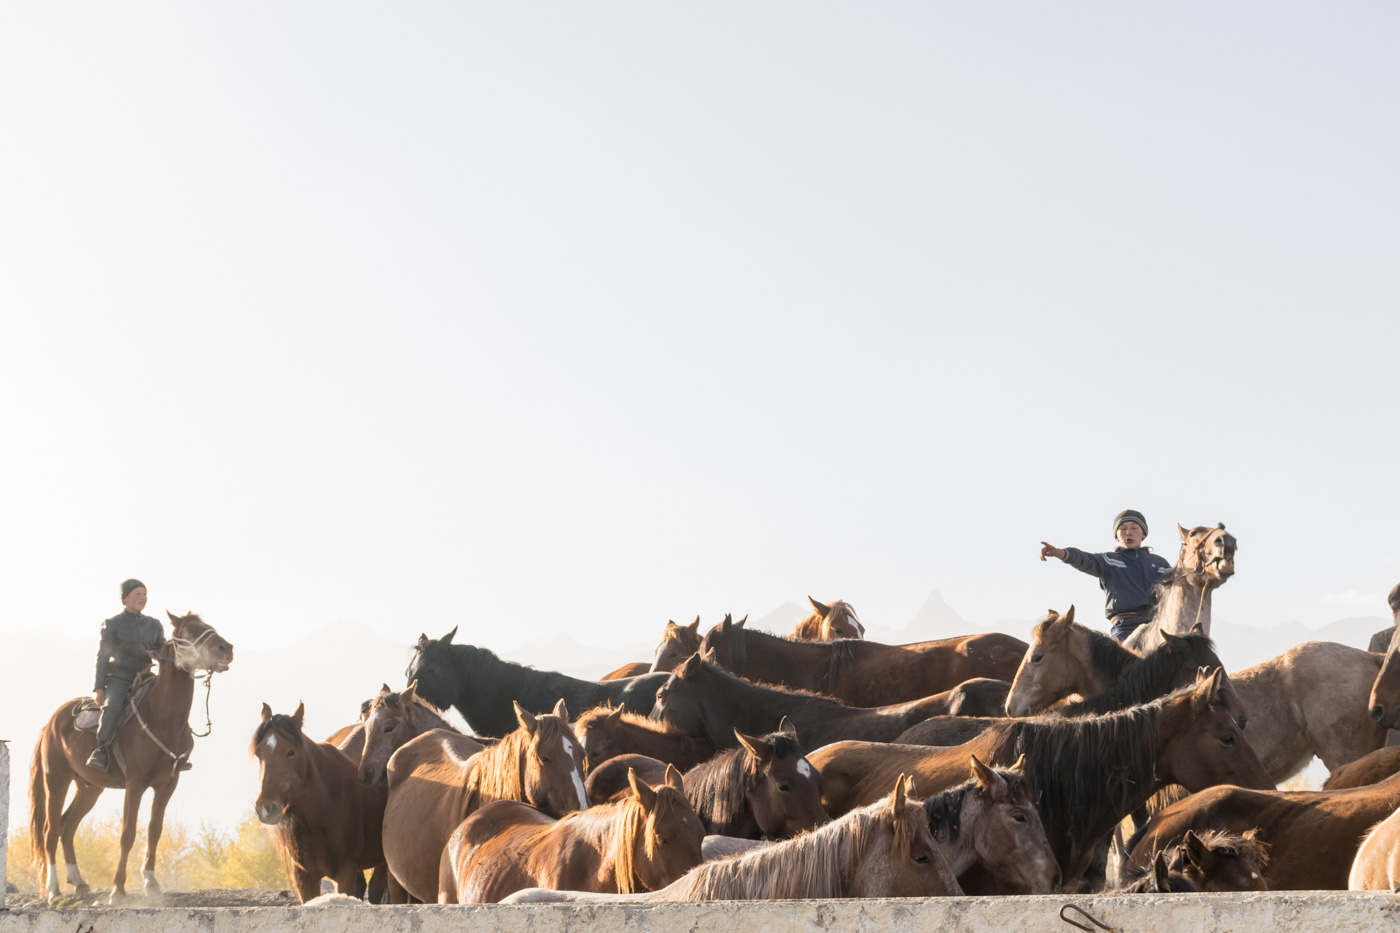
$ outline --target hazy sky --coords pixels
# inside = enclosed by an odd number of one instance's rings
[[[1132,506],[1152,522],[1148,543],[1175,560],[1175,524],[1226,522],[1240,540],[1239,574],[1217,601],[1217,616],[1257,625],[1385,614],[1384,594],[1400,577],[1394,488],[1400,281],[1400,10],[1392,4],[818,4],[335,4],[8,5],[0,16],[0,299],[3,303],[0,631],[46,628],[93,639],[129,575],[149,583],[152,610],[198,610],[236,643],[263,651],[346,617],[403,641],[452,628],[488,647],[564,630],[597,644],[646,642],[668,619],[765,611],[808,594],[853,601],[871,633],[905,624],[933,588],[970,621],[992,624],[1075,602],[1102,618],[1095,581],[1037,555],[1040,541],[1107,550],[1113,513]],[[54,678],[52,706],[92,685],[87,667]],[[39,723],[0,721],[20,760]]]

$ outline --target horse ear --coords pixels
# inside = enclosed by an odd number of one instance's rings
[[[454,626],[455,627],[439,640],[443,645],[451,644],[456,633],[457,633],[458,627]]]
[[[680,631],[681,627],[676,624],[673,620],[668,620],[665,631],[666,636],[670,636],[672,632]]]
[[[519,726],[529,734],[533,736],[536,732],[538,724],[536,717],[531,713],[523,708],[517,701],[513,701],[514,709]]]
[[[1181,542],[1184,544],[1190,540],[1190,532],[1178,523],[1178,528]]]
[[[419,640],[418,638],[417,644],[420,648],[425,646],[429,644],[430,640],[425,633],[420,633]]]
[[[299,704],[292,716],[292,720],[298,729],[302,729],[304,721],[304,702],[299,702]]]
[[[390,694],[394,692],[387,683],[382,683],[381,688],[378,695],[382,696]]]
[[[166,613],[170,620],[173,625],[178,623],[180,619],[167,609]]]
[[[984,790],[994,793],[1000,790],[1005,790],[1006,785],[1005,780],[992,769],[979,760],[976,755],[970,755],[971,770],[972,776]]]
[[[684,791],[683,777],[674,764],[668,763],[664,778],[664,783],[668,786],[674,789]]]
[[[1207,857],[1207,847],[1202,839],[1192,830],[1188,830],[1183,840],[1183,851],[1188,861],[1198,867],[1203,868]]]
[[[569,717],[567,707],[564,699],[560,698],[552,710],[552,714],[558,717],[565,722],[569,722]]]
[[[743,627],[747,621],[748,615],[746,615],[733,624],[735,628]]]
[[[1169,871],[1165,851],[1159,851],[1153,861],[1152,874],[1154,889],[1155,893],[1170,893]]]
[[[412,701],[416,696],[416,690],[418,683],[416,679],[412,682],[411,682],[401,695],[401,699],[405,701]]]
[[[830,611],[830,607],[816,600],[809,595],[808,598],[814,609],[821,617],[825,618]]]
[[[693,633],[698,635],[698,631],[700,623],[700,617],[698,614],[691,624],[685,627]]]
[[[1072,623],[1075,615],[1075,607],[1072,603],[1065,612],[1061,615],[1060,620],[1063,623]]]
[[[778,731],[786,735],[795,742],[798,741],[797,730],[788,717],[784,715],[779,723]]]
[[[1028,770],[1026,764],[1026,755],[1022,753],[1009,769],[1024,776],[1028,774]]]
[[[1199,621],[1196,621],[1192,626],[1188,634],[1193,635],[1206,635],[1203,624]]]
[[[675,672],[683,678],[693,677],[698,674],[701,668],[702,660],[698,652],[688,657]]]
[[[262,705],[261,714],[261,718],[262,722],[266,722],[272,718],[273,713],[269,705],[265,701]]]
[[[646,809],[651,809],[654,805],[656,797],[656,791],[644,781],[640,780],[637,776],[634,769],[629,767],[628,772],[628,782],[639,803]]]
[[[906,801],[906,784],[905,786],[906,775],[901,771],[891,795],[891,804],[896,820]]]
[[[774,750],[763,739],[750,736],[743,733],[736,727],[733,731],[740,744],[760,763],[764,763],[771,759]]]
[[[721,634],[726,634],[729,632],[732,625],[732,614],[726,614],[719,624],[718,629]]]

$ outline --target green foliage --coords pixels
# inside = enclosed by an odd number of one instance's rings
[[[158,846],[156,874],[164,889],[172,892],[218,888],[283,889],[289,886],[288,876],[280,861],[267,828],[250,815],[229,834],[207,823],[193,834],[180,824],[167,822]],[[86,821],[80,827],[73,843],[83,876],[94,888],[110,886],[120,846],[121,823],[119,818]],[[7,856],[7,876],[10,882],[33,891],[43,888],[42,866],[38,866],[38,877],[31,873],[28,826],[12,831]],[[144,852],[146,825],[141,823],[128,862],[128,876],[138,887]],[[63,872],[61,848],[59,871]]]

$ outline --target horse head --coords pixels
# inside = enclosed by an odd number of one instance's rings
[[[914,781],[901,773],[890,796],[861,810],[853,811],[852,817],[867,820],[864,843],[854,855],[856,861],[848,866],[848,897],[904,897],[961,895],[962,891],[945,855],[933,838],[921,804],[911,798]]]
[[[1016,673],[1005,703],[1007,716],[1017,717],[1028,716],[1045,708],[1064,696],[1087,689],[1093,675],[1088,659],[1087,631],[1073,622],[1075,609],[1072,604],[1064,614],[1050,608],[1046,618],[1035,626],[1026,652]]]
[[[1164,716],[1161,727],[1162,743],[1158,758],[1162,775],[1194,792],[1219,784],[1233,784],[1248,788],[1273,790],[1276,785],[1245,737],[1225,692],[1229,682],[1222,668],[1204,674],[1194,684],[1174,692],[1164,702]]]
[[[171,643],[175,667],[192,675],[198,671],[221,672],[228,670],[233,658],[233,646],[214,629],[193,612],[178,617],[166,610],[172,625]]]
[[[1256,830],[1250,830],[1241,836],[1215,830],[1197,831],[1188,830],[1172,854],[1171,870],[1180,872],[1197,884],[1199,890],[1208,892],[1262,890],[1269,889],[1263,873],[1268,859],[1265,846],[1256,839]]]
[[[360,782],[367,786],[378,786],[384,782],[388,760],[397,749],[422,731],[415,726],[414,711],[419,708],[416,696],[416,681],[405,690],[397,693],[384,685],[380,693],[369,701],[369,705],[362,718],[364,722],[364,741],[359,770]]]
[[[654,705],[649,714],[649,718],[667,723],[679,731],[692,736],[706,736],[702,696],[697,682],[705,673],[705,661],[713,659],[713,653],[707,656],[697,653],[690,656],[673,670],[667,680],[658,688]]]
[[[281,821],[292,801],[301,791],[305,783],[308,759],[305,753],[304,704],[300,704],[292,715],[274,714],[268,704],[263,703],[260,723],[253,736],[249,750],[259,761],[259,792],[255,801],[255,810],[260,822],[274,826]]]
[[[699,649],[701,638],[698,631],[700,620],[698,615],[691,624],[681,626],[668,620],[665,632],[654,653],[654,662],[651,668],[652,672],[668,672],[687,657]]]
[[[417,682],[416,694],[442,710],[451,706],[458,698],[458,686],[455,666],[451,651],[453,639],[457,631],[455,627],[440,639],[430,639],[424,634],[420,634],[405,674],[407,684]]]
[[[979,827],[974,844],[981,862],[996,876],[1023,890],[1039,894],[1052,892],[1060,886],[1061,872],[1034,801],[1034,785],[1026,773],[1024,754],[1008,769],[994,769],[982,763],[975,755],[970,755],[972,774],[975,783],[973,792],[964,806],[962,820],[964,825],[976,823]]]
[[[632,844],[622,858],[631,858],[631,872],[646,890],[658,890],[672,883],[701,862],[705,830],[686,795],[681,775],[674,765],[667,765],[662,785],[651,785],[639,778],[629,767],[628,781],[633,793],[632,804],[638,811],[633,815]]]
[[[1181,542],[1181,553],[1178,565],[1182,571],[1204,575],[1207,588],[1213,588],[1223,584],[1235,573],[1236,538],[1226,531],[1223,523],[1214,527],[1198,526],[1190,530],[1178,525]]]
[[[817,614],[821,617],[820,640],[829,641],[840,639],[863,639],[865,631],[863,626],[852,606],[842,600],[838,600],[828,606],[808,596],[809,600]]]
[[[570,726],[566,704],[561,698],[550,713],[537,716],[525,710],[518,702],[514,704],[521,740],[526,747],[523,757],[523,781],[526,802],[545,812],[558,817],[575,810],[587,809],[589,804],[584,784],[587,762],[584,747]]]
[[[1397,627],[1386,650],[1382,666],[1373,684],[1368,703],[1369,715],[1376,722],[1389,730],[1400,727],[1400,627]],[[1400,590],[1400,584],[1392,592],[1392,597]]]
[[[747,758],[744,766],[746,796],[759,830],[767,838],[785,838],[794,836],[828,822],[829,818],[821,803],[822,775],[810,763],[797,739],[796,731],[784,716],[779,731],[760,737],[747,736],[736,728],[734,734]]]

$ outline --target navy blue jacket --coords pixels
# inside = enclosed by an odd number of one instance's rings
[[[1106,595],[1105,615],[1110,619],[1124,615],[1147,616],[1154,589],[1159,578],[1172,568],[1171,562],[1143,547],[1130,550],[1120,547],[1110,553],[1087,553],[1075,548],[1066,548],[1065,562],[1083,572],[1097,577]]]
[[[120,677],[129,682],[136,674],[149,668],[151,662],[147,654],[147,650],[159,650],[164,642],[163,628],[158,620],[145,615],[125,611],[103,622],[95,675],[95,689],[104,688],[110,677]]]

